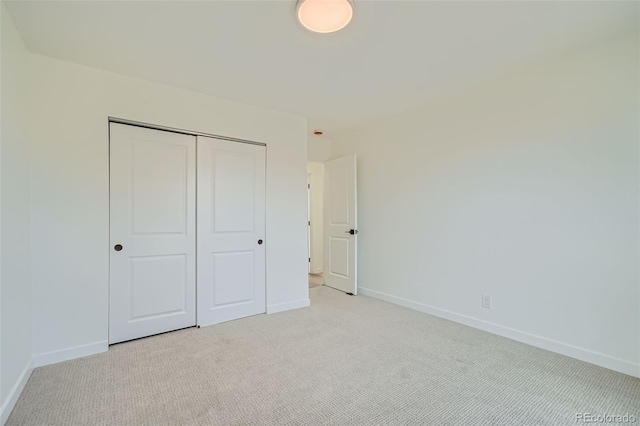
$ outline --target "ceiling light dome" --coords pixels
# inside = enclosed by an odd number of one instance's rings
[[[345,27],[351,21],[354,9],[352,0],[297,0],[297,12],[298,18],[304,27],[312,31],[320,33],[329,33],[337,31]]]

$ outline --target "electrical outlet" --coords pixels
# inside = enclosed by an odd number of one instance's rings
[[[492,299],[490,295],[482,295],[482,307],[484,308],[491,309],[492,307]]]

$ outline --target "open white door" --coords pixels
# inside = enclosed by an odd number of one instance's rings
[[[110,123],[110,287],[109,342],[110,344],[196,325],[195,270],[196,261],[195,212],[196,180],[196,137],[192,136],[120,124]]]
[[[266,312],[265,253],[265,170],[266,147],[198,136],[197,221],[198,232],[197,251],[197,273],[198,305],[197,322],[200,327]]]
[[[324,276],[326,285],[353,295],[357,295],[357,204],[356,181],[356,155],[344,157],[325,162],[324,199]]]

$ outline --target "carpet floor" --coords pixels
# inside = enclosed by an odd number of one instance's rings
[[[640,424],[640,380],[625,375],[438,318],[363,296],[351,297],[324,286],[310,290],[312,307],[270,315],[261,315],[199,329],[188,329],[112,346],[108,352],[35,369],[6,425],[445,425],[576,425],[576,413],[634,415]]]

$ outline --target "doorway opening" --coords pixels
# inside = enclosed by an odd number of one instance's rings
[[[309,288],[319,287],[325,284],[324,275],[323,276],[324,260],[323,207],[324,164],[319,162],[308,162],[307,166],[308,180],[307,184],[308,194],[308,230]]]
[[[351,295],[357,295],[357,179],[356,155],[349,155],[320,163],[308,162],[308,182],[309,212],[308,216],[309,250],[309,287],[324,285]]]

